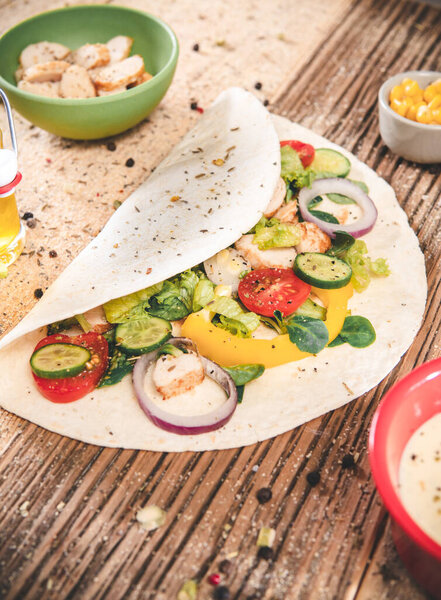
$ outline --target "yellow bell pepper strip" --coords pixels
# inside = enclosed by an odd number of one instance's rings
[[[217,327],[209,321],[207,310],[189,315],[182,326],[182,335],[191,339],[196,343],[199,352],[204,356],[223,366],[231,366],[250,363],[259,363],[268,368],[295,361],[311,356],[312,354],[299,350],[297,346],[290,341],[288,334],[284,334],[270,340],[265,339],[239,338],[227,331]],[[329,331],[329,343],[338,335],[342,328],[347,312],[347,304],[349,299],[353,294],[353,287],[349,284],[343,288],[332,290],[312,288],[313,293],[323,302],[327,309],[327,317],[324,323]]]

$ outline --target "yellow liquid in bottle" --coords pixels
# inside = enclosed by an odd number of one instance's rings
[[[23,226],[21,225],[16,201],[15,194],[13,193],[8,196],[0,198],[0,261],[7,266],[16,260],[22,251],[24,246],[24,240],[25,234]],[[2,133],[0,129],[0,148],[3,148],[2,137]]]

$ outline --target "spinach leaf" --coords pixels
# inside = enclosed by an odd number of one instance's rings
[[[323,201],[323,199],[321,196],[317,196],[311,200],[308,204],[308,210],[312,210],[312,209]]]
[[[236,386],[237,392],[237,400],[238,404],[242,403],[244,392],[245,386],[243,385],[239,385],[241,386]]]
[[[358,348],[363,348],[372,344],[376,338],[376,334],[373,326],[367,318],[360,316],[346,316],[342,329],[338,337],[348,343],[352,346]]]
[[[256,378],[260,377],[263,373],[265,369],[264,365],[260,364],[244,364],[231,367],[222,367],[232,378],[236,386],[242,386]]]
[[[236,386],[239,405],[242,402],[245,388],[245,384],[261,376],[266,368],[261,364],[245,364],[231,367],[223,367],[224,370],[230,374]]]
[[[76,326],[78,325],[78,320],[74,317],[66,319],[49,324],[47,328],[47,335],[51,335],[56,334]]]
[[[120,349],[115,343],[114,338],[114,330],[104,333],[104,336],[108,342],[109,346],[109,362],[108,367],[97,387],[99,388],[113,385],[120,382],[124,377],[132,371],[136,360],[130,360],[128,356],[123,352]]]
[[[335,216],[330,213],[324,211],[314,210],[309,210],[310,214],[328,223],[336,224],[340,224],[338,220]]]
[[[340,204],[356,204],[356,202],[351,198],[347,196],[341,194],[335,193],[327,194],[328,198],[335,203]],[[352,180],[347,179],[362,189],[366,193],[370,192],[369,191],[368,187],[364,182]]]
[[[297,315],[290,319],[287,325],[287,330],[289,335],[290,341],[296,345],[302,351],[315,354],[321,351],[327,344],[329,337],[328,331],[325,325],[321,320],[305,316]]]
[[[342,336],[338,335],[337,336],[333,341],[328,344],[328,348],[336,347],[341,345],[345,343],[345,340],[340,337]]]
[[[332,243],[332,247],[326,252],[326,254],[339,257],[355,244],[355,239],[352,235],[343,231],[335,231],[335,237]]]

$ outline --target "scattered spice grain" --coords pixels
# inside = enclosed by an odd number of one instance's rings
[[[313,487],[317,485],[320,481],[320,473],[316,470],[309,472],[306,476],[306,478],[309,484]]]
[[[272,493],[270,489],[266,487],[263,488],[259,489],[256,494],[257,499],[260,504],[262,504],[266,503],[270,501],[272,497]]]

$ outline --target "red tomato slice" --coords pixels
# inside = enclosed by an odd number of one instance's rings
[[[288,140],[280,142],[280,147],[288,145],[298,153],[302,163],[303,167],[307,167],[313,162],[315,154],[315,150],[313,146],[309,144],[296,140]]]
[[[274,311],[278,310],[285,316],[292,314],[308,297],[312,287],[298,278],[291,269],[271,268],[262,268],[250,272],[240,281],[238,291],[239,297],[243,304],[251,311],[264,316],[273,316]]]
[[[32,374],[36,384],[41,394],[49,400],[56,403],[67,403],[80,399],[95,388],[106,370],[108,363],[108,344],[106,339],[100,334],[93,332],[85,333],[74,337],[62,334],[51,335],[44,338],[36,345],[34,352],[40,348],[49,344],[58,343],[68,343],[82,346],[90,350],[92,357],[97,356],[99,360],[90,370],[86,369],[76,376],[57,379],[51,379],[39,377],[33,371]]]

